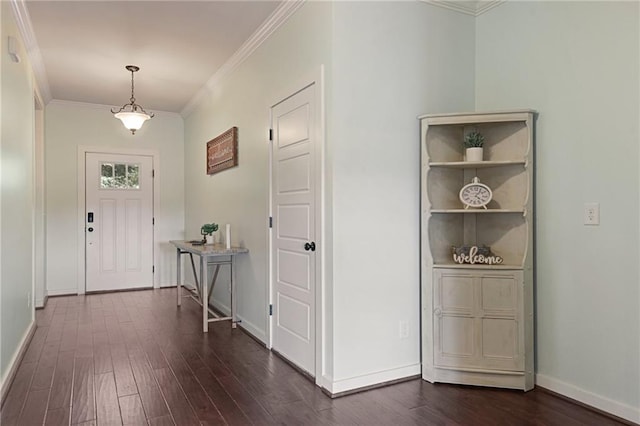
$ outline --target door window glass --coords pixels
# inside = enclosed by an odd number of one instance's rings
[[[139,189],[139,164],[117,163],[102,163],[101,167],[100,188],[105,189]]]

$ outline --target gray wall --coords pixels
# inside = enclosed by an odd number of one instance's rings
[[[46,276],[49,295],[74,294],[78,293],[78,263],[84,260],[79,255],[78,228],[83,226],[78,220],[78,165],[85,158],[78,158],[78,146],[87,146],[99,149],[132,150],[152,150],[158,153],[160,164],[153,164],[157,171],[153,186],[159,189],[158,211],[154,211],[157,241],[154,240],[155,286],[175,285],[175,250],[168,244],[169,239],[183,239],[184,209],[184,135],[183,121],[179,114],[153,111],[157,115],[133,135],[114,117],[108,106],[70,102],[52,101],[46,107],[46,153],[47,265]]]
[[[477,109],[484,110],[527,107],[539,111],[536,139],[536,245],[536,273],[537,383],[635,421],[640,422],[640,325],[639,226],[640,56],[639,2],[508,2],[477,18]],[[597,227],[583,225],[583,210],[585,202],[600,202],[601,224]]]
[[[243,326],[260,339],[267,341],[268,317],[268,236],[267,221],[269,213],[269,146],[267,138],[270,121],[270,107],[290,94],[288,90],[300,90],[295,85],[301,78],[320,69],[321,64],[330,65],[330,24],[332,4],[328,2],[308,2],[300,9],[227,77],[206,94],[198,105],[185,120],[185,153],[186,235],[188,239],[199,238],[201,224],[214,222],[222,225],[219,232],[224,233],[224,224],[230,223],[233,244],[241,244],[250,250],[249,255],[237,257],[237,310]],[[205,162],[206,142],[234,126],[238,127],[239,166],[211,176],[206,175]],[[229,306],[228,269],[223,267],[214,294],[215,303],[223,309]],[[188,279],[191,273],[188,265],[186,271]]]
[[[333,393],[416,374],[420,371],[419,342],[419,128],[416,116],[430,112],[474,109],[474,18],[418,2],[307,2],[232,74],[208,93],[185,121],[186,237],[196,238],[203,222],[232,223],[233,242],[247,246],[251,253],[238,259],[238,312],[244,327],[266,342],[268,335],[268,258],[269,150],[265,135],[269,125],[269,107],[298,88],[295,84],[324,65],[326,134],[324,155],[325,215],[324,312],[325,324],[322,382]],[[201,166],[206,142],[234,125],[239,127],[239,167],[208,177]],[[228,305],[227,278],[224,274],[214,295],[219,306]],[[409,338],[399,338],[399,321],[408,323]]]
[[[33,234],[34,190],[34,92],[30,64],[20,41],[19,52],[23,62],[15,63],[9,60],[7,37],[12,36],[20,40],[20,36],[11,9],[10,2],[0,2],[1,17],[0,96],[1,101],[0,118],[1,181],[0,204],[0,228],[1,240],[0,263],[0,362],[1,384],[5,382],[7,374],[34,319],[33,294]]]
[[[334,57],[331,114],[332,126],[328,141],[332,159],[333,281],[327,285],[332,296],[334,363],[333,391],[338,392],[420,373],[419,250],[420,224],[420,144],[418,114],[472,110],[474,106],[474,17],[419,2],[335,2],[333,48]],[[400,336],[401,322],[408,324],[409,336],[404,338]]]

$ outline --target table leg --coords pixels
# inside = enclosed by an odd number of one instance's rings
[[[230,295],[231,309],[231,324],[232,328],[237,328],[236,319],[235,311],[236,313],[235,304],[235,300],[234,296],[235,292],[235,256],[231,256],[231,266],[230,264],[231,269],[230,273],[231,289]]]
[[[202,309],[203,331],[204,333],[208,332],[208,295],[207,260],[205,256],[200,256],[200,283],[201,287],[200,292],[200,297],[202,304]]]
[[[198,275],[196,272],[196,270],[193,258],[193,254],[189,253],[190,260],[192,268],[195,284],[195,290],[197,294],[198,292],[198,297],[200,297],[200,292],[201,286],[198,280]]]
[[[208,296],[208,300],[210,300],[212,292],[215,286],[220,268],[221,265],[219,264],[214,265],[216,266],[213,277],[210,284]]]
[[[177,269],[177,306],[181,306],[181,249],[178,248],[176,257],[177,263],[176,261]]]

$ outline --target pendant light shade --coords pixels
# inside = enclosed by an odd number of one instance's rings
[[[138,112],[120,112],[114,114],[115,118],[120,119],[126,128],[132,131],[135,135],[135,131],[140,129],[146,120],[150,119],[152,117],[147,114]]]
[[[154,117],[153,113],[149,114],[139,105],[135,103],[134,88],[134,78],[133,73],[139,71],[139,67],[132,65],[128,65],[124,68],[131,72],[131,95],[130,102],[118,110],[111,109],[111,111],[114,115],[114,117],[121,120],[124,126],[134,134],[138,130],[140,129],[146,120]]]

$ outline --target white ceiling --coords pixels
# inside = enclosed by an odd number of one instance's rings
[[[43,64],[34,64],[35,69],[46,75],[52,99],[120,106],[128,101],[130,94],[130,74],[124,67],[130,63],[142,68],[135,75],[135,94],[137,102],[148,111],[181,112],[211,78],[275,12],[281,1],[88,1],[26,1],[36,46],[28,46],[30,51],[40,52]],[[30,55],[32,60],[40,55]]]
[[[148,111],[166,111],[187,114],[206,85],[210,85],[240,62],[298,8],[304,0],[197,0],[105,0],[12,0],[39,85],[46,103],[51,99],[118,106],[128,103],[130,95],[130,74],[124,67],[130,63],[141,68],[135,75],[135,93],[137,102]],[[428,3],[477,16],[505,0],[421,0]]]

